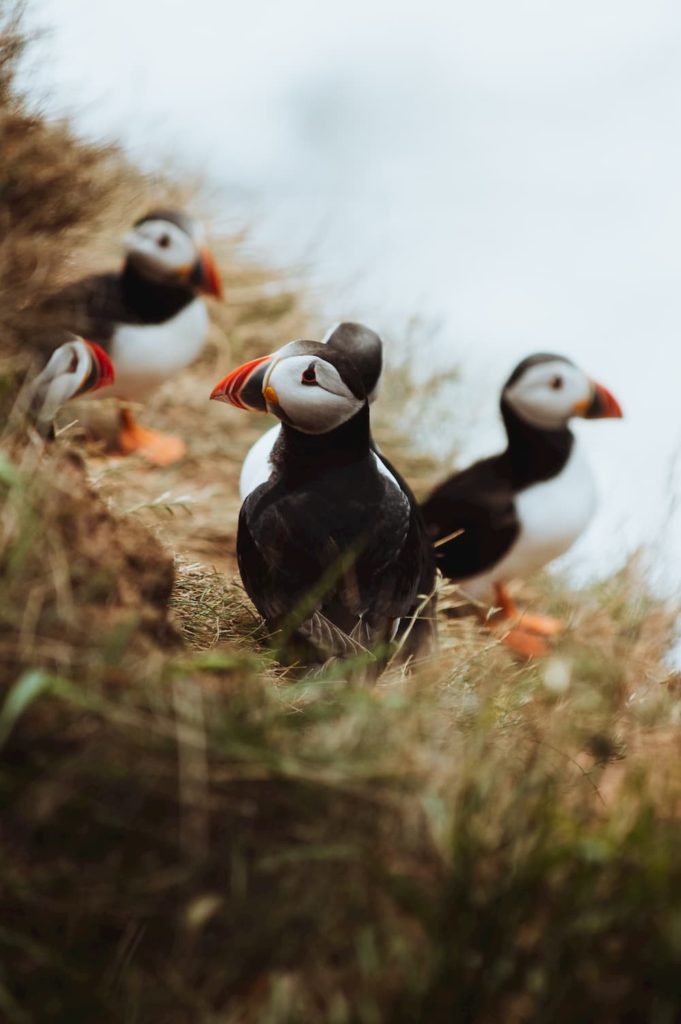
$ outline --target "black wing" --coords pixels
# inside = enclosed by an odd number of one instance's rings
[[[441,484],[422,505],[423,516],[429,533],[434,544],[437,564],[444,575],[454,580],[462,580],[483,572],[495,565],[508,551],[518,536],[520,528],[515,509],[514,494],[506,468],[505,457],[501,455],[480,461]],[[437,542],[459,530],[463,532],[438,546]]]
[[[428,594],[434,590],[436,567],[429,534],[422,510],[406,480],[386,456],[381,453],[372,440],[372,448],[377,456],[397,481],[400,487],[408,499],[411,511],[413,536],[412,541],[420,567],[419,572],[419,593]]]
[[[399,568],[403,575],[403,586],[400,590],[402,599],[395,639],[400,646],[400,661],[412,656],[421,656],[433,650],[437,643],[436,596],[436,567],[433,549],[418,505],[414,502],[410,509],[410,521],[409,530],[399,560]]]
[[[34,312],[35,326],[31,331],[31,342],[44,351],[52,350],[65,340],[59,337],[58,331],[75,333],[96,342],[106,349],[117,323],[126,320],[125,307],[121,292],[120,277],[116,272],[90,276],[65,287],[49,296]]]
[[[269,623],[277,622],[292,611],[298,601],[302,601],[318,581],[323,571],[319,546],[333,558],[328,535],[320,538],[318,524],[313,518],[307,544],[301,543],[300,528],[302,524],[300,513],[304,513],[304,506],[298,510],[295,497],[282,494],[281,487],[268,482],[255,489],[245,500],[240,510],[237,537],[237,557],[240,573],[246,590],[258,610]]]

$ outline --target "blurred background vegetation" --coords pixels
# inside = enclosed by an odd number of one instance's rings
[[[345,679],[342,668],[313,679],[280,669],[259,642],[255,617],[237,580],[233,556],[239,463],[264,421],[206,402],[211,384],[237,360],[260,354],[295,336],[317,334],[321,325],[286,279],[239,257],[239,239],[216,239],[229,301],[215,312],[210,342],[197,368],[154,399],[155,420],[185,431],[189,456],[179,468],[151,473],[135,460],[107,464],[66,415],[61,436],[47,451],[12,417],[17,388],[35,357],[33,300],[67,279],[117,258],[117,239],[131,218],[160,199],[186,202],[210,219],[202,197],[180,183],[142,175],[114,149],[84,145],[66,124],[49,123],[27,108],[12,79],[24,41],[16,4],[0,2],[0,374],[3,420],[0,459],[0,1018],[13,1024],[90,1022],[311,1022],[576,1022],[670,1024],[678,1019],[681,950],[680,691],[664,660],[675,633],[675,611],[650,596],[635,566],[575,593],[557,576],[533,581],[524,596],[568,617],[570,628],[548,661],[521,667],[492,635],[446,613],[457,595],[443,591],[441,655],[412,675],[389,674],[372,690]],[[438,467],[410,447],[397,425],[405,404],[423,400],[429,385],[411,386],[405,367],[391,367],[377,411],[378,438],[421,491],[435,478]]]

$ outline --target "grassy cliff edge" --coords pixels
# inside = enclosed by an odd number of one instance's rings
[[[154,417],[188,437],[189,455],[180,467],[151,473],[140,462],[105,463],[71,425],[48,451],[14,422],[11,412],[18,384],[31,359],[32,297],[79,273],[91,258],[112,259],[120,229],[147,206],[183,195],[179,186],[143,177],[113,149],[83,145],[68,126],[47,123],[18,97],[13,79],[23,44],[15,6],[0,2],[0,402],[6,422],[0,449],[0,1017],[15,1024],[83,1021],[252,1024],[376,1022],[638,1022],[670,1024],[678,1019],[681,948],[680,693],[663,660],[675,631],[674,613],[649,594],[634,566],[575,594],[556,578],[538,579],[526,594],[568,617],[570,628],[548,661],[520,667],[497,641],[468,621],[442,617],[442,653],[411,676],[390,672],[373,690],[356,685],[338,669],[321,678],[302,678],[277,666],[258,640],[256,618],[235,576],[234,547],[239,463],[265,421],[207,403],[210,387],[232,364],[319,328],[287,281],[245,262],[232,239],[218,243],[230,301],[216,312],[208,349],[190,375],[154,399]],[[395,435],[391,414],[410,383],[395,367],[383,389],[377,434],[421,489],[435,469]]]

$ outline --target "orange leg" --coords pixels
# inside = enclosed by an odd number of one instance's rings
[[[120,415],[120,428],[117,440],[120,452],[124,454],[138,453],[154,465],[165,466],[173,463],[182,458],[186,451],[186,445],[182,439],[169,434],[143,427],[137,423],[130,409],[122,409]]]
[[[520,613],[518,608],[503,584],[494,584],[496,603],[500,611],[499,617],[505,619],[514,619],[518,617]]]
[[[509,628],[503,637],[503,642],[516,653],[528,658],[547,656],[552,648],[541,636],[552,636],[561,631],[562,625],[559,621],[545,616],[531,614],[524,611],[517,606],[506,589],[502,584],[495,584],[496,603],[499,609],[496,619],[498,623],[507,623]]]
[[[500,609],[500,618],[516,621],[518,626],[521,630],[538,634],[542,636],[555,636],[563,630],[564,624],[558,619],[550,616],[534,613],[519,609],[508,593],[503,584],[495,584],[496,601]]]

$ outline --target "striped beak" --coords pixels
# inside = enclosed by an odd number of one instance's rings
[[[264,379],[273,356],[268,355],[248,362],[233,370],[216,385],[210,396],[211,400],[216,400],[231,404],[237,408],[248,411],[266,412],[267,408],[263,390]]]
[[[113,364],[107,353],[97,344],[86,339],[83,339],[91,350],[97,365],[99,372],[99,379],[92,390],[96,390],[105,386],[113,384],[115,379],[115,372]]]
[[[607,388],[593,381],[593,395],[591,401],[586,406],[582,414],[586,419],[603,418],[623,418],[623,413],[621,407],[617,400]]]
[[[115,373],[113,364],[107,353],[97,344],[87,339],[81,339],[91,354],[92,362],[90,370],[74,395],[75,396],[93,392],[114,383]]]
[[[200,250],[199,257],[191,272],[191,282],[203,293],[222,300],[224,293],[222,280],[212,253],[205,247]]]

